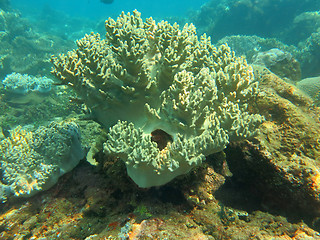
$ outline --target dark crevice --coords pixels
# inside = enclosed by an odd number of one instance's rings
[[[227,178],[225,183],[215,194],[216,198],[224,205],[251,213],[258,210],[277,215],[281,215],[285,217],[291,222],[295,223],[303,220],[313,228],[319,232],[320,223],[314,220],[315,218],[311,211],[305,211],[306,207],[298,200],[293,201],[294,197],[301,196],[298,194],[294,195],[293,193],[298,191],[298,189],[294,189],[280,176],[278,176],[272,165],[265,160],[262,160],[261,156],[252,150],[246,149],[243,146],[235,144],[230,144],[225,150],[228,165],[233,175],[229,178]]]
[[[169,142],[173,142],[173,137],[164,131],[160,129],[155,129],[151,134],[151,140],[157,143],[158,148],[161,150],[162,150],[166,147]]]

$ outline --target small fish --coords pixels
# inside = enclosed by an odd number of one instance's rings
[[[113,3],[113,0],[100,0],[101,2],[105,4],[109,4]]]
[[[108,229],[110,230],[114,230],[120,226],[120,222],[118,221],[114,221],[116,222],[110,222],[112,223],[108,224]]]

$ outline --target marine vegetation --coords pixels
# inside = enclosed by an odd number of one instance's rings
[[[59,123],[53,122],[46,127],[40,127],[34,132],[23,129],[19,126],[10,132],[10,136],[0,142],[0,168],[2,178],[0,184],[0,200],[4,202],[10,197],[30,197],[40,191],[47,190],[57,182],[59,177],[73,169],[84,156],[84,152],[81,146],[79,127],[73,122],[66,121]]]
[[[109,18],[106,22],[106,38],[102,39],[99,34],[89,34],[77,42],[78,49],[52,58],[54,67],[52,73],[64,84],[71,86],[91,111],[93,117],[105,127],[109,129],[108,138],[104,145],[104,151],[107,155],[121,158],[126,164],[128,174],[141,188],[163,185],[177,176],[187,173],[194,167],[200,165],[207,155],[222,151],[230,141],[252,137],[256,133],[257,127],[264,118],[258,114],[249,113],[248,104],[252,103],[259,92],[257,83],[254,78],[253,71],[244,58],[237,57],[226,44],[217,48],[212,45],[209,37],[203,35],[198,39],[194,25],[186,24],[181,30],[176,23],[172,25],[165,21],[156,23],[151,17],[143,21],[139,12],[134,10],[133,14],[122,13],[116,20]]]

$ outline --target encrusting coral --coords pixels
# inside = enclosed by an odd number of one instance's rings
[[[29,197],[40,191],[49,189],[57,182],[59,177],[74,168],[85,155],[80,142],[80,134],[78,126],[73,122],[65,122],[58,123],[53,122],[46,127],[41,127],[33,132],[24,130],[19,126],[11,131],[10,137],[5,139],[0,142],[0,168],[2,178],[0,184],[0,200],[4,202],[8,198],[12,196],[19,197]]]
[[[110,128],[107,140],[104,145],[104,153],[119,157],[125,162],[129,176],[141,187],[147,187],[163,185],[179,175],[186,173],[203,161],[207,155],[223,150],[230,140],[236,140],[250,137],[256,133],[257,127],[263,119],[259,114],[250,114],[247,110],[248,106],[259,92],[257,84],[254,79],[252,68],[246,64],[246,60],[235,56],[228,46],[224,45],[217,48],[212,45],[210,39],[205,34],[198,39],[195,26],[186,24],[181,31],[178,24],[170,24],[164,21],[156,23],[151,17],[143,21],[138,10],[131,14],[121,14],[116,21],[110,18],[106,21],[106,39],[101,39],[99,34],[91,34],[76,42],[79,48],[51,59],[54,66],[52,73],[63,83],[72,87],[78,95],[91,110],[93,117],[105,127]]]

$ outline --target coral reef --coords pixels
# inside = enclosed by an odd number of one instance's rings
[[[300,50],[299,56],[296,58],[300,60],[302,68],[307,74],[303,74],[307,77],[314,77],[319,75],[320,71],[318,66],[320,66],[320,28],[318,31],[313,33],[304,41],[299,44]]]
[[[290,45],[290,46],[285,44],[279,40],[275,38],[264,38],[254,35],[250,36],[244,35],[232,35],[224,37],[217,42],[218,46],[226,42],[230,48],[238,55],[245,55],[248,62],[251,63],[254,56],[260,52],[264,52],[269,50],[275,48],[279,49],[285,52],[291,53],[295,58],[299,52],[299,50],[296,46]]]
[[[320,74],[319,67],[320,52],[319,43],[319,31],[320,21],[319,12],[320,4],[318,0],[302,1],[283,0],[280,3],[276,0],[265,0],[261,1],[243,0],[238,1],[234,0],[228,0],[220,1],[212,0],[202,6],[201,10],[194,13],[191,17],[200,32],[206,32],[215,41],[224,42],[228,42],[233,50],[238,54],[245,54],[250,62],[251,57],[260,51],[264,52],[276,47],[292,54],[294,58],[300,62],[303,78],[316,76]]]
[[[50,34],[52,33],[45,34],[35,31],[34,28],[27,19],[23,18],[18,11],[0,9],[0,79],[13,72],[18,72],[22,74],[40,75],[44,76],[49,75],[51,66],[48,60],[52,54],[56,53],[59,48],[59,52],[63,49],[67,50],[74,46],[72,41],[68,41]]]
[[[202,6],[200,11],[194,13],[191,17],[200,32],[205,32],[212,37],[214,41],[216,41],[225,36],[232,35],[257,35],[261,37],[274,37],[279,38],[289,44],[297,44],[301,39],[300,35],[302,31],[290,31],[294,26],[292,22],[294,18],[307,11],[318,11],[320,7],[320,3],[316,0],[302,1],[283,0],[280,2],[277,0],[263,0],[259,1],[249,0],[224,0],[222,1],[212,0]]]
[[[188,172],[203,161],[207,155],[223,150],[230,140],[236,140],[251,137],[256,133],[256,128],[264,118],[257,114],[250,114],[247,109],[249,103],[253,101],[258,92],[257,84],[254,80],[252,69],[247,64],[244,58],[237,58],[225,44],[218,48],[213,47],[209,38],[204,35],[198,40],[195,27],[191,25],[185,25],[181,31],[177,24],[172,25],[163,21],[156,24],[152,18],[142,20],[139,12],[134,10],[133,14],[121,14],[116,21],[110,18],[106,22],[106,39],[102,40],[98,34],[87,35],[77,42],[78,49],[53,58],[53,74],[64,84],[71,86],[90,109],[93,117],[106,128],[110,128],[108,139],[104,145],[104,151],[108,154],[121,157],[126,164],[129,176],[141,187],[147,187],[163,185],[177,176]]]
[[[41,127],[33,132],[25,130],[19,126],[10,132],[10,136],[0,142],[0,157],[1,163],[0,167],[2,179],[1,180],[1,199],[4,201],[12,196],[17,197],[29,197],[40,191],[49,189],[57,182],[59,177],[74,168],[84,156],[84,152],[81,146],[80,139],[80,135],[78,127],[74,122],[65,122],[57,123],[53,122],[46,127]]]
[[[74,102],[70,101],[70,97],[75,96],[71,89],[67,89],[63,86],[54,86],[50,92],[44,94],[36,91],[30,92],[27,94],[13,94],[0,87],[0,126],[5,129],[11,129],[18,125],[31,125],[36,127],[41,125],[45,125],[53,119],[62,119],[74,117],[83,112],[80,106]]]
[[[5,90],[15,93],[21,94],[25,94],[32,91],[37,91],[42,93],[47,92],[49,92],[53,83],[53,80],[49,78],[45,77],[36,77],[25,74],[23,75],[19,73],[12,73],[8,75],[7,75],[3,81],[2,82],[3,85]]]
[[[38,91],[30,91],[26,94],[21,94],[12,92],[5,89],[3,84],[0,84],[0,126],[4,132],[19,125],[25,126],[26,125],[37,127],[42,125],[46,125],[54,119],[59,120],[76,117],[83,112],[82,107],[69,99],[76,96],[72,90],[63,86],[52,86],[50,92],[42,93]]]
[[[289,42],[299,42],[303,41],[309,37],[310,37],[312,33],[317,32],[320,27],[320,11],[308,11],[302,13],[298,15],[293,19],[291,28],[285,36],[282,36],[285,38],[284,41]]]
[[[320,239],[319,162],[319,109],[313,105],[313,101],[293,85],[284,81],[268,70],[259,66],[254,66],[254,74],[259,79],[261,92],[257,97],[257,105],[253,105],[265,116],[266,121],[259,126],[260,133],[250,140],[231,142],[225,151],[207,156],[207,160],[199,167],[163,186],[157,188],[139,189],[125,173],[125,166],[121,160],[105,154],[100,146],[101,151],[97,151],[94,157],[100,164],[98,168],[82,161],[71,173],[63,175],[54,187],[26,201],[21,201],[12,205],[6,204],[2,205],[0,211],[0,238],[7,239],[14,238],[85,239],[89,240],[126,238],[127,239],[244,239]],[[94,142],[93,136],[101,131],[90,121],[81,121],[88,142]],[[169,138],[161,132],[156,132],[155,137]],[[232,176],[226,170],[229,166]],[[7,191],[1,186],[0,191]]]
[[[72,173],[67,174],[60,179],[61,182],[48,191],[40,193],[42,198],[34,197],[26,201],[10,206],[2,206],[0,214],[0,237],[4,239],[16,238],[43,239],[84,239],[88,240],[111,239],[165,239],[219,239],[224,240],[235,239],[246,240],[251,238],[264,239],[294,240],[301,239],[320,239],[319,232],[313,230],[301,221],[290,222],[285,217],[273,215],[262,211],[247,212],[239,209],[226,206],[215,198],[217,189],[224,183],[224,177],[214,171],[210,165],[192,172],[190,176],[169,186],[141,191],[124,178],[119,180],[119,174],[116,170],[116,164],[107,166],[109,174],[107,178],[101,173],[93,170],[93,166],[83,162],[74,169]]]
[[[0,201],[0,234],[0,239],[84,239],[88,240],[109,239],[280,239],[320,239],[320,110],[316,105],[319,98],[319,77],[305,79],[293,85],[278,76],[287,76],[285,68],[272,69],[273,63],[287,58],[288,51],[305,66],[314,66],[308,73],[317,74],[320,48],[319,34],[313,28],[308,32],[312,35],[298,47],[285,45],[274,39],[265,39],[253,36],[232,36],[225,38],[237,54],[248,54],[250,61],[260,51],[270,57],[270,49],[277,48],[275,57],[260,61],[278,75],[259,65],[248,66],[243,58],[237,58],[226,45],[214,48],[206,36],[197,37],[193,25],[186,25],[183,29],[165,22],[156,23],[150,18],[143,22],[138,12],[106,21],[107,38],[102,40],[98,34],[91,34],[78,41],[78,49],[53,59],[56,75],[62,83],[73,87],[59,86],[41,104],[19,103],[20,111],[12,111],[12,105],[18,105],[17,98],[9,103],[5,95],[11,89],[0,85]],[[45,120],[68,113],[73,109],[67,97],[72,96],[74,89],[80,99],[73,100],[87,105],[92,117],[103,125],[104,129],[91,120],[78,121],[86,143],[93,148],[89,160],[99,165],[93,166],[84,161],[78,164],[84,154],[79,141],[79,127],[72,122],[54,123],[34,131],[19,127],[11,131],[9,125],[26,122],[35,124],[43,113]],[[9,31],[0,32],[0,53],[10,46]],[[314,13],[300,15],[293,21],[301,26],[318,16]],[[139,189],[126,174],[126,170],[139,186],[165,185],[155,188]],[[254,6],[253,0],[238,1],[238,6]],[[13,64],[8,64],[9,54],[0,57],[11,72]],[[272,0],[257,1],[256,11],[264,4],[276,3]],[[3,13],[0,17],[0,28],[6,28],[5,18]],[[232,7],[224,4],[231,1],[220,1],[226,12]],[[296,1],[297,5],[315,2],[311,1]],[[15,39],[25,48],[24,40]],[[289,0],[278,1],[280,7]],[[32,36],[29,42],[32,46],[34,40]],[[261,125],[261,115],[266,119]]]
[[[253,63],[255,61],[255,57],[259,54],[270,51],[272,49],[276,48],[282,51],[292,55],[291,62],[289,61],[287,62],[289,69],[285,69],[287,68],[281,64],[279,69],[275,69],[271,66],[269,70],[274,71],[274,73],[278,74],[282,77],[287,77],[292,80],[296,81],[300,78],[298,76],[301,74],[303,78],[307,77],[316,76],[320,74],[319,68],[317,67],[320,63],[319,61],[320,57],[320,34],[317,32],[313,32],[310,37],[303,41],[297,45],[299,46],[287,45],[278,40],[274,38],[263,38],[255,36],[242,36],[244,35],[228,36],[223,38],[216,43],[221,44],[226,42],[236,54],[241,55],[245,55],[249,63]],[[290,68],[294,73],[295,74],[290,74]]]

